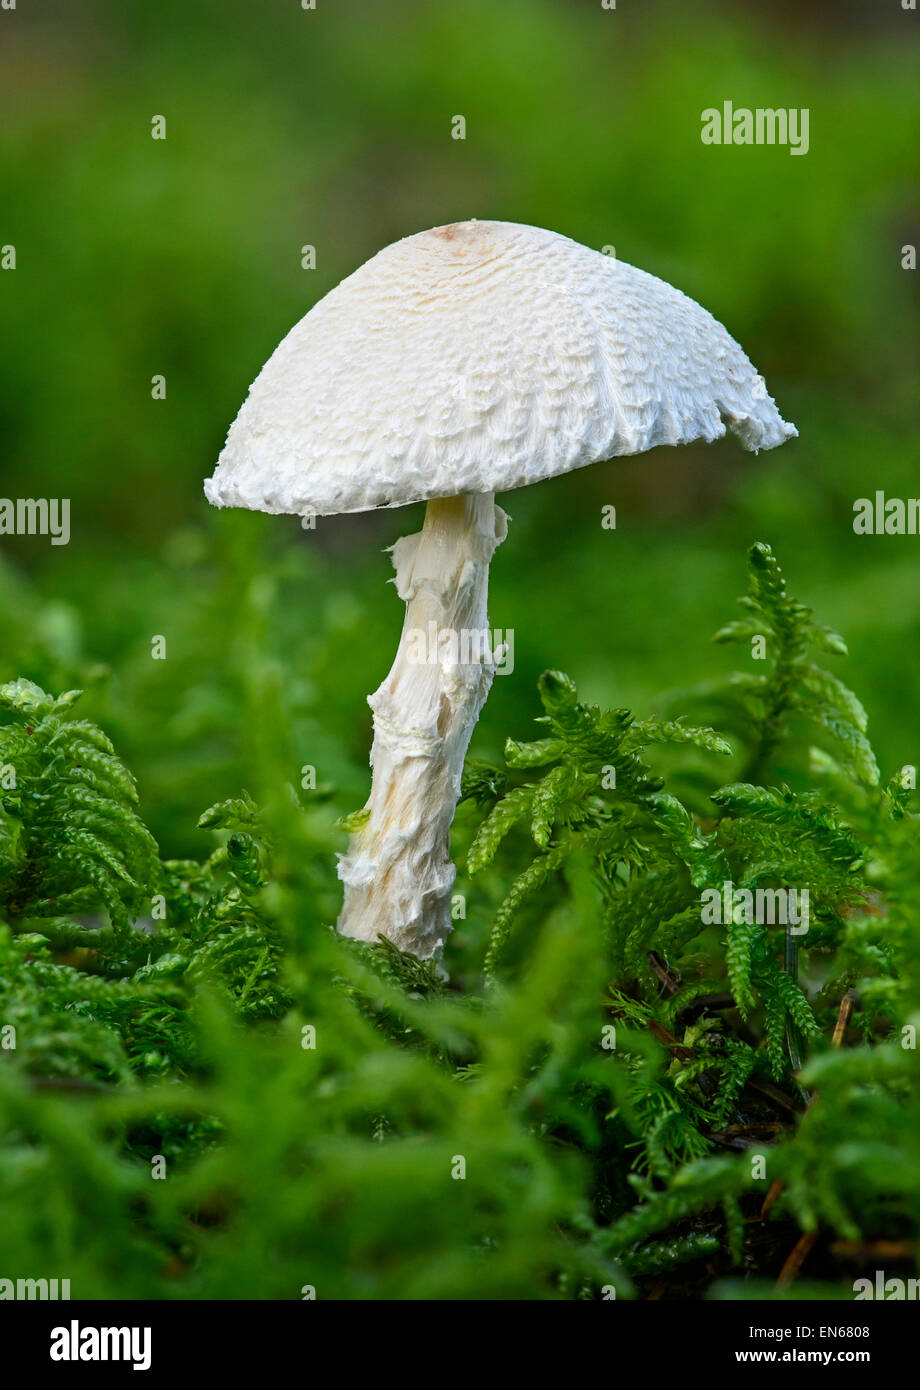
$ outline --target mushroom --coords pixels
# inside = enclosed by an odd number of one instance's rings
[[[423,529],[392,546],[396,588],[407,609],[392,670],[368,701],[373,711],[372,788],[338,868],[345,892],[339,932],[371,943],[381,936],[424,959],[438,952],[451,928],[450,834],[467,746],[502,653],[491,649],[486,606],[489,564],[508,527],[495,495],[617,455],[721,437],[727,424],[747,449],[773,448],[798,432],[782,418],[742,348],[706,310],[658,278],[547,230],[509,223],[475,220],[421,232],[386,247],[318,302],[281,342],[252,385],[205,490],[210,503],[309,517],[428,502]]]

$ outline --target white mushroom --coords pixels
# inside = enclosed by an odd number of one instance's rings
[[[422,531],[393,546],[397,593],[407,604],[402,636],[393,668],[369,702],[374,714],[373,777],[366,817],[338,866],[346,891],[338,930],[368,942],[383,936],[423,958],[435,954],[450,931],[450,896],[454,881],[449,834],[468,742],[493,678],[497,653],[476,648],[475,635],[487,633],[488,566],[508,521],[493,495],[607,458],[723,436],[726,423],[748,449],[773,448],[797,433],[780,415],[744,351],[708,312],[664,281],[551,232],[511,223],[472,221],[422,232],[385,248],[321,300],[286,336],[254,381],[204,492],[212,503],[282,513],[326,515],[429,501]]]

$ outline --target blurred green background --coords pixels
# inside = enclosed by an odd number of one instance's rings
[[[6,349],[0,384],[3,495],[71,498],[72,543],[57,549],[40,537],[4,538],[0,560],[0,676],[26,675],[50,689],[86,687],[85,714],[103,724],[139,777],[144,813],[167,855],[207,852],[195,819],[214,800],[313,764],[333,815],[362,804],[368,788],[369,693],[388,670],[402,621],[385,547],[420,525],[421,508],[328,520],[305,533],[295,519],[212,511],[201,491],[249,383],[281,337],[321,296],[387,242],[430,226],[474,216],[540,224],[652,271],[700,300],[742,343],[801,438],[770,454],[746,455],[735,440],[610,462],[502,498],[513,527],[492,568],[491,623],[515,630],[515,672],[496,681],[471,752],[497,758],[505,736],[531,737],[537,674],[550,665],[569,671],[585,697],[650,713],[659,690],[708,682],[738,659],[709,641],[744,586],[744,550],[754,539],[772,543],[795,592],[848,637],[852,659],[840,673],[865,699],[884,772],[919,759],[920,537],[854,537],[852,501],[879,488],[896,497],[916,496],[917,277],[901,267],[901,246],[918,240],[916,15],[872,4],[600,4],[598,0],[321,0],[308,12],[295,0],[38,1],[0,14],[0,243],[16,245],[17,269],[0,273]],[[810,152],[801,158],[780,147],[704,147],[700,112],[729,98],[737,106],[810,108]],[[451,139],[453,115],[466,116],[467,140]],[[151,140],[153,116],[166,116],[167,140]],[[302,245],[316,246],[316,270],[301,268]],[[615,533],[600,526],[606,504],[618,509]],[[151,377],[166,376],[166,399],[151,398]],[[166,637],[166,660],[151,658],[155,636]]]

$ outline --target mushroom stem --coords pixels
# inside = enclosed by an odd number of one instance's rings
[[[490,493],[429,501],[422,532],[397,541],[392,551],[397,591],[407,606],[398,653],[388,676],[368,701],[373,712],[372,785],[364,823],[353,833],[338,870],[346,890],[337,929],[346,936],[370,942],[383,935],[402,949],[427,959],[441,947],[451,928],[451,896],[456,870],[450,859],[450,829],[459,796],[462,768],[472,732],[490,688],[499,654],[492,651],[487,614],[488,570],[494,550],[507,534],[507,518]]]

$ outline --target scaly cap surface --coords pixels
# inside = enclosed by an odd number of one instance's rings
[[[660,279],[547,230],[512,223],[471,221],[421,232],[386,247],[318,302],[281,342],[250,388],[205,491],[211,503],[281,513],[337,514],[467,493],[503,492],[614,456],[640,453],[657,445],[716,440],[728,426],[748,449],[773,448],[798,432],[782,418],[743,349],[705,309]]]

